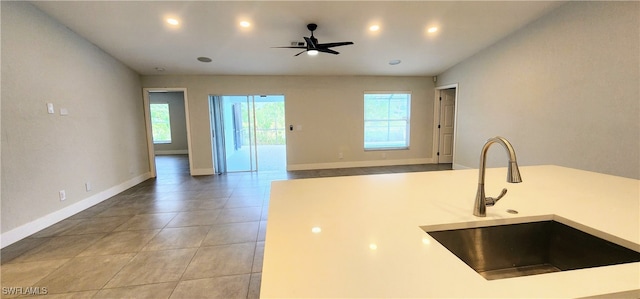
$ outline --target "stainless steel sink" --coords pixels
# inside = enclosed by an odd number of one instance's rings
[[[640,261],[640,253],[630,249],[589,234],[556,221],[544,221],[474,228],[437,231],[429,231],[423,227],[426,232],[486,279],[490,280],[555,272],[611,265],[627,263]]]

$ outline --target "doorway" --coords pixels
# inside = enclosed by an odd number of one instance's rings
[[[165,174],[169,176],[176,173],[193,173],[192,169],[191,148],[188,102],[187,94],[185,88],[165,88],[161,89],[153,88],[144,88],[143,93],[148,152],[151,177],[157,177],[160,169],[163,174]]]
[[[456,112],[457,84],[436,88],[436,97],[434,113],[435,124],[434,141],[435,162],[438,164],[449,163],[453,163],[454,159],[455,137]]]
[[[284,95],[223,95],[221,96],[210,96],[212,144],[215,173],[266,171],[286,171],[286,150],[284,108]]]

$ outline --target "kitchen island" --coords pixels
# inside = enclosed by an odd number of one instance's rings
[[[523,180],[520,184],[505,183],[506,168],[487,169],[485,185],[487,196],[497,196],[502,188],[508,188],[508,194],[493,207],[487,207],[487,217],[475,217],[472,213],[478,178],[477,169],[291,180],[273,182],[271,190],[262,277],[261,298],[405,298],[482,297],[571,298],[603,295],[636,298],[640,297],[640,262],[487,281],[420,228],[445,229],[507,224],[543,220],[556,220],[640,252],[640,181],[626,178],[555,166],[528,166],[520,168]],[[518,214],[511,214],[506,210],[516,210]]]

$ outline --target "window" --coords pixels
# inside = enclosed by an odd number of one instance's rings
[[[364,94],[364,150],[391,149],[407,149],[409,146],[410,118],[410,94],[406,93],[390,93],[386,94],[381,93],[377,94]]]
[[[151,120],[152,129],[153,135],[153,140],[154,144],[166,144],[172,142],[171,137],[170,117],[169,110],[169,104],[150,104]]]

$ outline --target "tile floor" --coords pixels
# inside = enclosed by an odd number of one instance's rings
[[[193,177],[189,176],[187,156],[159,156],[157,160],[158,178],[148,180],[96,205],[1,250],[1,281],[3,298],[20,297],[9,292],[22,288],[22,292],[37,292],[36,287],[46,288],[47,298],[258,298],[259,294],[269,198],[270,184],[273,180],[451,169],[451,164],[398,166],[285,172],[279,171],[248,173],[232,173],[224,175]]]

